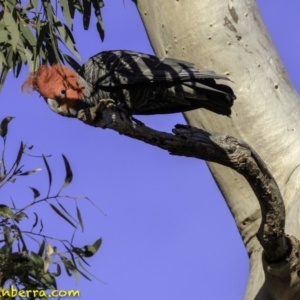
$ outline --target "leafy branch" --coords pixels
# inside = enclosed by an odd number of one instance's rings
[[[88,30],[91,18],[91,13],[92,5],[97,20],[96,27],[102,41],[104,38],[104,30],[101,9],[104,5],[103,0],[57,0],[53,1],[47,0],[31,0],[24,6],[21,0],[2,0],[0,4],[2,11],[0,11],[0,91],[5,82],[8,71],[12,69],[15,77],[19,76],[22,66],[28,64],[31,71],[35,70],[42,64],[47,63],[63,63],[67,62],[76,69],[79,66],[75,60],[61,49],[66,47],[78,60],[80,56],[75,46],[76,43],[72,33],[73,29],[73,22],[76,12],[82,16],[84,29]],[[62,14],[64,22],[58,16]],[[61,14],[58,12],[57,7],[60,7]]]
[[[57,289],[56,277],[60,277],[62,265],[69,276],[73,275],[77,281],[80,275],[89,280],[88,272],[84,265],[89,266],[86,259],[94,255],[99,249],[102,242],[101,237],[92,244],[79,247],[73,244],[74,235],[78,228],[84,229],[83,219],[78,204],[78,199],[85,199],[92,203],[92,201],[86,197],[79,197],[65,196],[61,194],[62,190],[68,186],[73,181],[73,173],[67,158],[63,155],[64,166],[66,174],[61,188],[56,192],[52,192],[52,172],[46,156],[39,157],[44,163],[48,176],[48,187],[46,195],[42,196],[38,189],[29,186],[33,193],[33,200],[21,208],[16,208],[16,204],[12,201],[13,205],[12,208],[5,204],[0,204],[0,236],[4,236],[0,241],[0,288],[6,288],[13,285],[17,290],[37,290],[44,291],[53,289]],[[55,213],[75,229],[74,233],[70,241],[66,239],[61,239],[48,235],[42,233],[44,229],[43,222],[38,213],[33,212],[35,217],[30,230],[26,230],[22,229],[21,225],[25,218],[28,218],[28,210],[44,203],[48,204]],[[25,144],[21,143],[15,159],[9,169],[5,162],[7,148],[5,148],[9,122],[14,118],[8,116],[0,123],[0,135],[3,139],[2,162],[0,165],[0,188],[9,183],[15,183],[17,177],[30,175],[41,170],[41,168],[37,168],[32,170],[23,171],[22,159],[26,149],[33,149]],[[60,200],[62,198],[66,198],[74,200],[76,208],[76,216],[73,216]],[[34,241],[38,244],[38,248],[34,250],[30,249],[31,245],[28,241],[28,238]],[[64,248],[58,251],[58,247],[52,243],[57,243]],[[52,270],[54,266],[55,271]]]

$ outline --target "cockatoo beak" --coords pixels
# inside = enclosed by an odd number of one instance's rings
[[[45,98],[46,103],[47,103],[51,110],[63,116],[71,117],[75,117],[76,119],[78,112],[79,111],[75,109],[71,107],[70,107],[65,104],[60,103],[60,101],[55,99],[49,98]]]

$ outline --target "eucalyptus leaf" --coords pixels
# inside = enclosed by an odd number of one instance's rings
[[[92,0],[93,5],[96,18],[97,18],[97,22],[96,27],[102,41],[104,40],[104,28],[103,21],[101,13],[101,7],[105,6],[104,5],[102,1],[99,2],[99,0]]]
[[[10,207],[6,205],[2,204],[0,204],[0,216],[4,217],[5,218],[16,219],[17,217],[12,211]]]
[[[23,212],[21,212],[15,215],[15,219],[17,222],[21,221],[24,217],[28,218],[28,216]]]
[[[40,196],[40,192],[35,188],[31,187],[28,187],[33,191],[34,195],[34,199],[35,199]]]
[[[8,125],[11,120],[15,118],[11,116],[7,116],[9,117],[5,117],[1,122],[0,127],[0,136],[3,138],[5,138],[7,134],[8,130]]]
[[[84,227],[83,222],[79,208],[76,206],[77,215],[78,221],[81,227],[82,231],[84,231]]]
[[[18,166],[22,158],[24,151],[24,145],[22,141],[20,144],[20,145],[16,159],[14,164],[17,166]],[[1,128],[1,124],[0,127]],[[0,130],[1,133],[1,129]]]
[[[73,36],[71,32],[67,26],[58,20],[58,18],[54,16],[55,24],[54,22],[54,27],[58,30],[59,34],[62,39],[62,40],[69,50],[79,59],[80,59],[80,56],[75,46],[75,41]]]
[[[27,63],[27,58],[26,53],[24,48],[21,49],[21,47],[18,47],[18,54],[22,62],[23,63]]]
[[[5,10],[3,18],[3,20],[6,26],[6,29],[9,33],[7,43],[9,43],[12,45],[13,51],[15,51],[17,47],[19,39],[19,32],[17,24],[13,17],[11,12],[8,11],[10,10]]]
[[[49,195],[52,183],[52,175],[51,170],[47,161],[47,160],[45,156],[41,156],[43,157],[43,160],[45,164],[48,175],[48,178],[49,186],[47,195]]]
[[[2,52],[0,50],[0,67],[3,63],[3,65],[7,65],[6,59]],[[1,36],[1,32],[0,30],[0,34]],[[1,44],[1,40],[0,42]]]
[[[66,54],[63,54],[64,57],[68,64],[77,72],[79,72],[80,68],[81,68],[80,64],[77,63],[73,58]]]
[[[2,89],[5,82],[8,71],[9,70],[8,66],[6,66],[2,66],[2,68],[0,76],[0,93]],[[8,62],[6,58],[7,65],[8,65]]]
[[[19,24],[20,30],[23,35],[30,45],[30,46],[35,47],[36,43],[36,40],[31,31],[28,25],[24,20],[23,18],[19,18]]]
[[[84,256],[86,257],[90,257],[94,255],[99,249],[102,243],[102,238],[100,238],[92,245],[88,245],[84,246],[85,251],[84,252]]]
[[[91,14],[91,6],[92,4],[90,0],[83,0],[83,26],[85,30],[88,30],[90,22]]]
[[[14,75],[17,79],[21,71],[22,67],[22,63],[16,63],[18,64],[14,65],[13,70]]]
[[[39,255],[33,252],[31,252],[30,259],[30,260],[32,263],[34,267],[35,268],[40,269],[42,270],[44,266],[44,262],[43,258]]]
[[[64,215],[58,208],[51,204],[49,204],[54,211],[61,217],[71,225],[75,228],[78,228]]]
[[[8,43],[9,37],[9,32],[7,30],[3,29],[1,29],[0,32],[0,43]]]
[[[7,65],[8,69],[11,69],[13,66],[13,55],[14,51],[12,45],[11,47],[7,47],[6,58]]]
[[[62,185],[62,189],[69,185],[72,181],[73,177],[73,173],[69,163],[66,157],[62,154],[62,155],[64,162],[66,173],[66,174],[63,186]]]
[[[33,225],[32,226],[31,231],[35,228],[37,224],[39,219],[37,214],[34,212],[33,212],[35,216],[35,221]]]
[[[24,172],[23,172],[17,175],[21,176],[25,176],[38,172],[42,170],[41,168],[37,168],[32,170],[31,170]]]
[[[63,0],[59,0],[60,5],[65,19],[70,27],[72,27],[72,21],[74,14],[72,17],[71,12],[74,8],[73,1]]]
[[[45,240],[43,240],[40,246],[38,253],[39,256],[42,257],[44,253],[46,244]]]
[[[48,289],[54,288],[55,289],[57,289],[57,286],[55,278],[52,274],[47,273],[43,274],[43,275],[40,280],[42,284],[43,283]]]

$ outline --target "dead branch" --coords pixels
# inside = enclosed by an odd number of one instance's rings
[[[101,104],[101,108],[95,107],[88,110],[80,111],[78,118],[82,121],[92,126],[103,128],[109,128],[129,137],[140,140],[144,142],[168,151],[170,154],[182,156],[193,157],[217,163],[231,168],[243,175],[250,185],[256,195],[260,205],[262,214],[262,222],[258,232],[257,236],[264,250],[266,260],[269,262],[277,262],[283,260],[290,252],[291,244],[285,233],[285,209],[283,200],[278,187],[273,177],[265,164],[254,150],[244,142],[230,136],[206,131],[186,125],[176,125],[172,134],[154,130],[142,124],[134,123],[122,112],[116,109],[110,108],[102,110],[103,106]]]

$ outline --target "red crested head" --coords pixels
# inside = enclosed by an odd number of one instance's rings
[[[79,83],[77,74],[65,66],[57,65],[49,66],[43,65],[36,71],[31,73],[27,79],[22,86],[22,90],[30,91],[31,90],[35,90],[41,94],[44,98],[74,100],[81,100],[83,97],[84,87]]]

